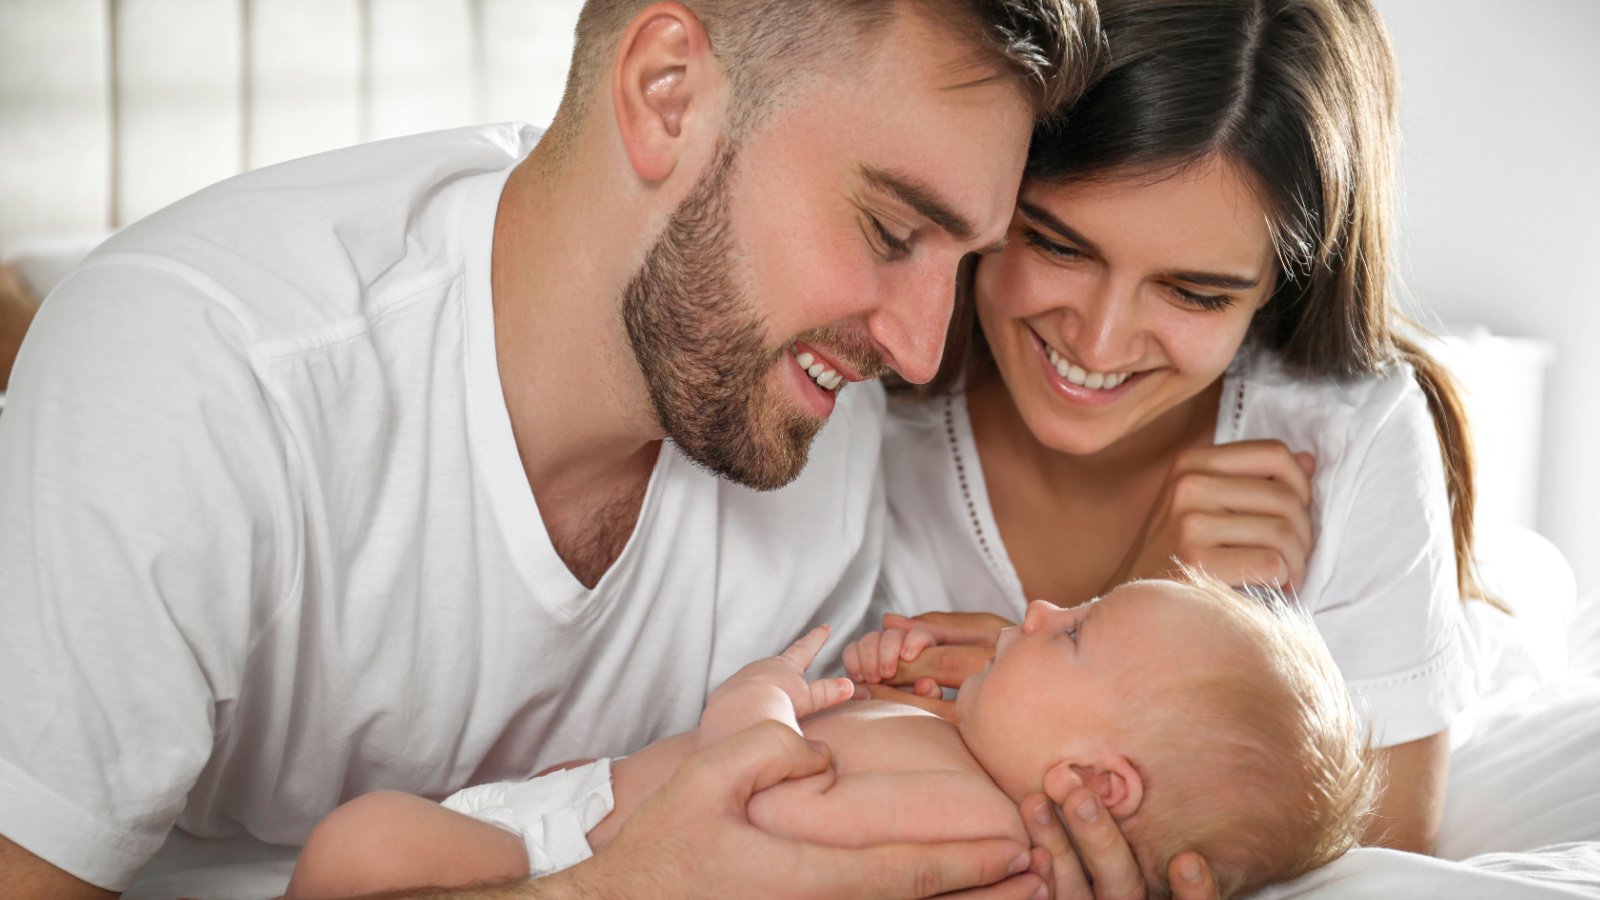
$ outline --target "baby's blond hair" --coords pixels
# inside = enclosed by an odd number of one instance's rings
[[[1171,894],[1166,874],[1174,856],[1189,849],[1201,853],[1214,873],[1222,897],[1230,897],[1302,875],[1337,858],[1360,842],[1381,783],[1381,771],[1338,669],[1307,613],[1275,591],[1257,590],[1245,596],[1203,572],[1185,568],[1180,579],[1248,649],[1223,665],[1203,667],[1179,679],[1171,693],[1127,701],[1129,738],[1144,785],[1144,799],[1137,811],[1119,823],[1136,853],[1153,897]]]

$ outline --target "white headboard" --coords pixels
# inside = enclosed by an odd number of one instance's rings
[[[580,0],[0,0],[0,254],[20,240],[42,235],[109,232],[215,180],[255,167],[351,143],[479,122],[517,119],[544,124],[560,99]]]

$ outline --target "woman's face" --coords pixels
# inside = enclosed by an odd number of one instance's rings
[[[1003,379],[1029,429],[1045,446],[1074,455],[1090,455],[1111,447],[1192,401],[1222,375],[1244,338],[1253,315],[1272,293],[1277,269],[1265,210],[1257,199],[1252,176],[1215,157],[1161,181],[1145,175],[1062,185],[1025,182],[1004,252],[982,260],[975,278],[977,313]]]

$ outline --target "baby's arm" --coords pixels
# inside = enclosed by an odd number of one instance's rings
[[[829,626],[823,625],[813,629],[778,656],[759,660],[742,668],[712,692],[697,729],[653,743],[638,753],[613,763],[613,811],[588,833],[589,844],[596,852],[611,841],[635,809],[675,772],[679,764],[698,748],[708,746],[767,719],[780,722],[800,733],[799,720],[849,699],[854,689],[848,679],[836,678],[807,683],[803,675],[829,636]]]
[[[317,826],[300,855],[287,896],[291,898],[345,897],[411,887],[456,887],[528,877],[528,850],[521,839],[509,831],[414,796],[389,791],[362,796],[339,807]],[[853,689],[847,678],[807,682],[803,675],[828,637],[826,625],[807,633],[781,655],[747,665],[715,690],[701,719],[701,728],[659,741],[612,765],[613,811],[589,832],[589,842],[596,851],[608,843],[635,809],[675,772],[680,762],[696,750],[766,719],[778,720],[799,732],[798,719],[848,699]]]
[[[783,723],[800,734],[799,720],[850,699],[854,688],[847,677],[807,682],[804,674],[829,637],[829,626],[821,625],[811,630],[781,654],[748,664],[716,688],[708,700],[697,730],[699,746],[707,746],[763,721],[772,720]]]

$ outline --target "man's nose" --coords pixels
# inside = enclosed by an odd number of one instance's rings
[[[945,339],[954,305],[958,267],[944,261],[929,260],[906,278],[890,286],[890,293],[881,306],[867,317],[868,331],[890,365],[907,381],[920,384],[929,381],[937,374],[944,350]]]

